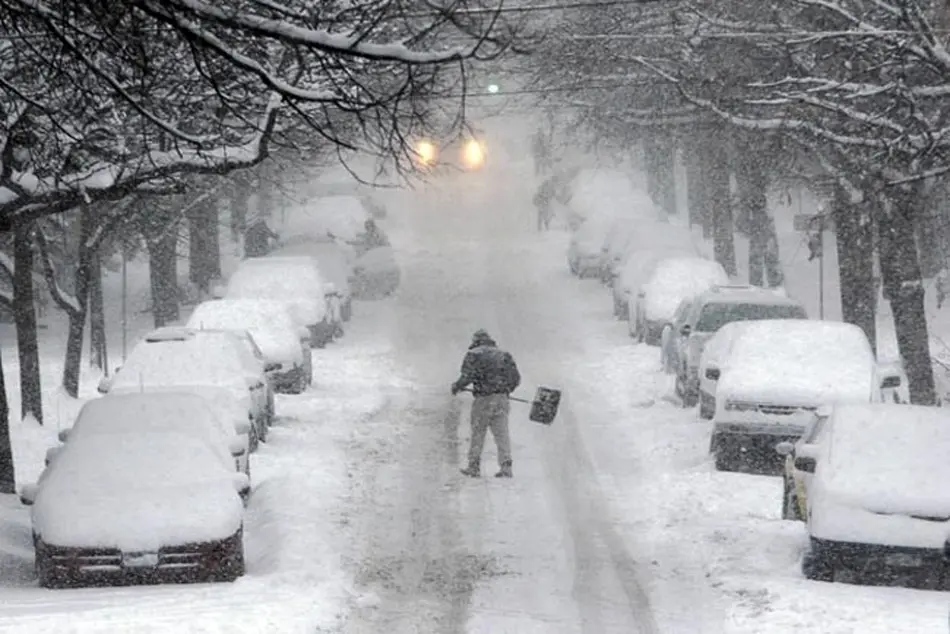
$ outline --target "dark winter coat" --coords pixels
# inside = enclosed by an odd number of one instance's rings
[[[512,392],[520,385],[521,377],[516,364],[511,354],[498,348],[493,342],[489,343],[483,342],[470,348],[464,358],[461,368],[460,376],[453,387],[457,392],[471,385],[473,394],[477,397],[493,394],[507,394]]]

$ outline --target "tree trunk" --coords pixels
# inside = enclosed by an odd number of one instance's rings
[[[148,246],[150,258],[150,283],[154,324],[156,329],[179,319],[179,293],[177,275],[177,220],[170,224],[166,224],[160,236],[148,242]]]
[[[104,302],[102,284],[102,270],[100,254],[97,250],[89,256],[89,276],[88,281],[89,309],[90,357],[91,365],[108,374],[108,367],[107,344],[104,311]]]
[[[854,205],[849,202],[847,193],[837,188],[833,202],[832,215],[835,225],[835,235],[838,258],[839,286],[843,318],[844,321],[859,326],[865,332],[872,347],[876,348],[876,303],[877,291],[874,272],[874,260],[873,221],[867,204]]]
[[[762,164],[748,147],[743,146],[736,156],[735,169],[740,210],[740,216],[744,218],[749,242],[748,261],[748,284],[762,287],[773,282],[766,270],[766,262],[769,258],[770,242],[774,235],[773,222],[768,213],[766,192],[768,187],[768,179]]]
[[[33,237],[34,227],[33,223],[18,223],[15,229],[14,254],[14,314],[16,329],[19,364],[21,403],[21,417],[33,416],[41,425],[43,420],[41,380],[33,278],[34,272],[34,242]]]
[[[16,494],[15,472],[10,433],[10,424],[9,409],[2,362],[0,357],[0,494]]]
[[[643,142],[644,159],[648,188],[648,192],[656,205],[660,209],[667,215],[674,215],[676,211],[675,184],[675,145],[671,136],[655,130],[644,135]]]
[[[220,262],[220,247],[218,237],[218,211],[216,201],[212,196],[208,195],[192,207],[188,214],[189,234],[189,280],[203,293],[210,293],[211,280],[219,278],[221,273]]]
[[[229,180],[230,204],[230,225],[233,242],[237,243],[246,229],[247,217],[251,186],[247,182],[250,176],[249,169],[234,173]]]
[[[696,133],[692,136],[690,141],[685,146],[684,159],[687,183],[687,194],[689,221],[689,225],[698,225],[702,227],[704,238],[708,239],[712,237],[712,224],[710,216],[708,198],[703,180],[702,158],[703,154],[699,146],[702,141]]]
[[[916,192],[896,190],[882,196],[882,208],[878,222],[881,271],[885,287],[885,296],[890,300],[899,350],[909,381],[910,401],[915,404],[936,405],[936,397],[929,343],[929,336],[924,303],[924,291],[914,234],[914,216],[919,210],[920,199]]]
[[[67,309],[68,320],[67,341],[63,375],[63,388],[72,398],[78,398],[78,392],[84,334],[87,311],[93,252],[87,245],[96,227],[96,209],[84,204],[81,209],[80,218],[80,247],[74,277],[74,296],[77,305]]]
[[[712,231],[715,258],[730,276],[736,276],[737,270],[734,241],[728,148],[722,141],[722,136],[718,134],[707,137],[709,141],[702,146],[704,150],[702,158],[703,180],[711,211]]]

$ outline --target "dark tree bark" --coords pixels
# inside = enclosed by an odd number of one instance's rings
[[[202,193],[203,198],[190,209],[188,215],[189,237],[189,279],[198,289],[204,293],[210,292],[211,281],[221,276],[218,224],[219,219],[217,205],[213,196]]]
[[[648,188],[648,192],[656,205],[668,215],[674,215],[676,211],[675,182],[675,144],[671,136],[655,130],[643,136],[644,157]]]
[[[851,204],[848,194],[838,187],[833,200],[832,216],[835,227],[835,235],[838,257],[838,265],[841,307],[844,321],[859,326],[865,332],[871,345],[876,348],[876,307],[877,291],[874,272],[874,225],[868,204]]]
[[[712,237],[712,224],[710,214],[710,206],[703,181],[702,154],[699,145],[702,141],[698,134],[693,134],[684,145],[684,160],[687,183],[687,196],[689,220],[689,225],[697,225],[702,227],[704,238],[708,239]]]
[[[229,187],[230,227],[233,242],[237,242],[246,230],[248,209],[248,204],[252,188],[250,181],[253,173],[249,170],[233,173],[229,180]]]
[[[734,241],[731,188],[730,183],[730,160],[728,147],[723,141],[723,137],[720,133],[708,136],[702,146],[702,157],[701,162],[703,173],[702,178],[711,212],[712,228],[715,258],[730,276],[735,276],[737,272]]]
[[[107,341],[105,324],[101,258],[100,252],[97,248],[89,257],[89,309],[90,361],[92,366],[108,373],[108,362]]]
[[[21,417],[33,416],[41,425],[43,420],[41,380],[33,277],[34,271],[34,223],[18,223],[15,229],[14,252],[14,316],[16,328],[20,381],[21,405]]]
[[[735,164],[735,173],[738,187],[740,214],[745,218],[749,245],[748,261],[749,283],[756,286],[778,287],[784,283],[784,279],[778,258],[777,243],[773,218],[769,215],[767,207],[768,176],[763,163],[747,146],[743,146],[737,154]]]
[[[892,309],[899,350],[909,381],[910,401],[915,404],[936,405],[936,395],[929,344],[929,335],[924,302],[925,295],[914,234],[914,215],[919,212],[920,198],[918,192],[901,189],[893,189],[883,194],[877,221],[879,234],[880,262],[886,297],[889,301]]]
[[[5,383],[5,379],[2,367],[2,358],[0,358],[0,494],[16,494],[15,472],[10,433],[10,425],[9,408]]]
[[[164,231],[153,239],[148,241],[148,247],[150,258],[150,283],[154,324],[157,329],[180,318],[179,305],[179,293],[177,275],[177,253],[178,227],[179,221],[176,219],[163,226]]]

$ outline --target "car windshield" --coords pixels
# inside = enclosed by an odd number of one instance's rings
[[[800,306],[784,304],[780,304],[724,302],[713,302],[706,305],[701,311],[695,330],[699,332],[714,332],[728,323],[743,321],[774,319],[798,319],[806,317],[805,312]]]

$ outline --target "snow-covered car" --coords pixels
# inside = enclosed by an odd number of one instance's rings
[[[649,221],[655,221],[658,216],[654,205],[648,194],[636,185],[627,173],[616,169],[584,167],[574,170],[569,186],[568,211],[568,221],[572,226],[598,218],[637,217]]]
[[[697,372],[699,377],[699,418],[703,420],[710,420],[714,417],[716,406],[716,388],[723,364],[728,358],[731,348],[739,334],[750,321],[728,323],[721,327],[705,345],[701,354],[699,367]]]
[[[721,367],[716,389],[716,404],[710,446],[718,470],[733,470],[744,465],[760,473],[777,473],[781,466],[774,451],[775,445],[782,441],[798,441],[813,413],[823,405],[883,402],[886,391],[900,383],[900,376],[879,367],[864,331],[854,325],[843,322],[786,319],[750,321],[738,335]]]
[[[250,421],[245,417],[241,420],[232,419],[233,410],[216,411],[214,400],[207,392],[164,391],[110,395],[85,402],[71,428],[60,430],[58,440],[65,444],[52,448],[47,454],[47,464],[53,461],[68,441],[81,437],[160,431],[193,434],[210,443],[223,463],[234,465],[237,471],[250,475],[248,455],[250,451],[248,435],[251,429]]]
[[[340,314],[342,321],[346,322],[350,320],[352,315],[352,289],[354,274],[354,266],[357,259],[356,251],[352,246],[329,239],[311,240],[285,244],[271,253],[269,257],[304,256],[312,257],[316,262],[322,276],[340,292]]]
[[[244,499],[250,491],[249,477],[222,463],[211,444],[196,435],[169,431],[134,432],[98,435],[77,435],[69,440],[35,483],[22,487],[19,500],[30,506],[36,570],[41,587],[99,586],[108,583],[233,581],[244,574],[243,531]]]
[[[627,319],[631,299],[636,297],[642,284],[650,275],[658,262],[668,257],[678,256],[689,257],[691,253],[683,251],[640,250],[630,254],[624,261],[612,281],[611,286],[614,316],[619,319]]]
[[[834,581],[840,572],[860,573],[884,573],[890,581],[904,576],[929,587],[937,580],[945,586],[948,581],[944,577],[950,520],[950,489],[946,485],[950,472],[950,413],[946,409],[916,405],[877,404],[836,407],[825,441],[819,443],[815,458],[800,456],[796,461],[800,469],[813,474],[806,502],[806,522],[809,544],[802,561],[803,574],[811,580]]]
[[[601,269],[603,253],[605,242],[610,233],[611,221],[598,217],[587,219],[573,234],[569,243],[567,256],[570,272],[580,278],[601,277]]]
[[[601,281],[606,285],[611,284],[626,256],[630,251],[630,246],[634,241],[638,232],[643,230],[645,222],[634,219],[621,217],[613,220],[610,224],[606,237],[602,246],[599,267]]]
[[[352,293],[355,298],[363,300],[373,300],[382,299],[391,295],[398,289],[401,281],[401,272],[392,247],[378,247],[363,254],[356,260],[353,271],[353,280]]]
[[[670,354],[677,358],[672,363],[676,373],[676,392],[685,407],[693,407],[699,401],[699,364],[703,349],[710,338],[724,325],[730,322],[769,319],[807,319],[807,312],[802,303],[789,297],[784,291],[747,286],[716,286],[693,298],[682,322],[676,323],[675,319],[664,327],[663,336]]]
[[[212,332],[178,328],[161,332],[156,336],[146,336],[132,348],[124,364],[110,377],[104,377],[99,383],[100,394],[117,394],[183,387],[208,386],[225,389],[246,408],[251,419],[258,439],[262,441],[266,439],[267,429],[273,418],[273,391],[266,377],[243,347],[235,343],[235,339],[222,331]]]
[[[695,296],[716,285],[724,285],[729,283],[729,276],[719,263],[705,258],[694,256],[692,257],[669,257],[658,262],[650,274],[640,286],[637,294],[628,305],[628,330],[631,336],[650,345],[659,346],[663,329],[670,322],[677,307],[683,299]]]
[[[669,222],[652,221],[644,219],[629,223],[629,231],[618,231],[618,236],[611,239],[620,244],[614,249],[621,249],[618,253],[614,252],[611,258],[607,260],[604,275],[608,286],[618,274],[630,257],[639,252],[657,252],[666,253],[668,257],[678,254],[686,257],[699,255],[699,251],[695,245],[690,228]]]
[[[305,326],[310,330],[312,347],[324,348],[335,336],[339,327],[334,321],[329,298],[337,292],[331,283],[323,279],[314,263],[303,258],[278,258],[263,257],[245,259],[230,277],[225,289],[214,289],[216,298],[269,300],[282,303],[287,306],[296,322]]]
[[[813,474],[811,470],[802,470],[798,466],[807,465],[809,461],[798,461],[798,457],[816,459],[819,444],[827,435],[834,408],[830,406],[823,406],[816,411],[814,416],[807,426],[804,435],[796,442],[784,441],[777,444],[775,448],[777,454],[783,457],[784,463],[782,476],[783,480],[783,496],[781,510],[782,520],[804,521],[807,515],[806,501]]]
[[[308,329],[295,323],[284,304],[263,300],[237,299],[217,299],[203,302],[196,307],[186,323],[186,327],[194,329],[233,330],[237,332],[249,332],[264,358],[268,375],[277,393],[301,393],[312,383],[312,364],[309,343],[310,334]]]

